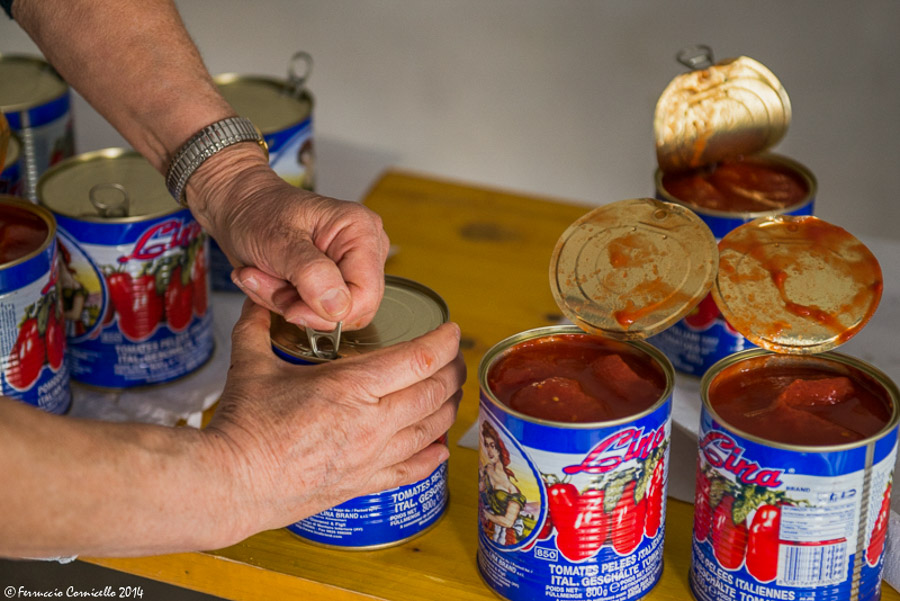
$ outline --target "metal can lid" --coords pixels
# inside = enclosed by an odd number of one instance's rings
[[[4,112],[17,112],[39,106],[56,99],[67,93],[69,87],[48,62],[36,56],[9,54],[0,54],[0,109]]]
[[[384,296],[371,323],[364,328],[354,331],[342,331],[340,338],[338,357],[345,357],[359,355],[411,340],[437,328],[449,319],[449,311],[443,299],[429,288],[412,280],[392,275],[386,275]],[[314,355],[305,329],[287,322],[279,315],[273,313],[270,331],[273,346],[292,356],[314,362],[321,361]]]
[[[847,341],[860,331],[873,315],[881,298],[883,287],[882,273],[878,261],[867,247],[844,229],[812,216],[787,216],[783,215],[756,219],[731,231],[720,241],[718,277],[712,292],[716,304],[730,325],[756,345],[777,352],[804,354],[829,350]]]
[[[51,168],[39,179],[37,190],[39,202],[55,213],[85,221],[126,223],[169,214],[182,209],[173,199],[166,188],[164,178],[145,158],[135,151],[116,148],[111,148],[70,157]]]
[[[304,89],[297,90],[290,82],[262,76],[249,76],[230,73],[215,76],[215,81],[221,93],[238,114],[251,120],[260,130],[265,135],[273,134],[303,122],[310,116],[312,109],[312,98]]]
[[[698,69],[676,76],[663,91],[657,103],[654,118],[654,131],[658,163],[662,170],[668,172],[710,165],[724,158],[759,152],[772,147],[782,139],[788,128],[791,118],[790,100],[783,86],[771,71],[756,60],[743,56],[721,61],[706,68]]]
[[[704,221],[686,206],[648,198],[619,201],[598,207],[570,225],[557,242],[550,264],[550,284],[553,295],[563,314],[586,332],[621,340],[642,339],[658,333],[682,318],[708,293],[715,277],[717,262],[716,240]]]

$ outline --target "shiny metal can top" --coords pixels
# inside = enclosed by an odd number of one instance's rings
[[[416,338],[438,327],[449,320],[449,311],[443,299],[431,289],[415,281],[392,275],[386,275],[384,296],[374,318],[368,326],[359,330],[341,332],[337,354],[339,358],[364,354]],[[322,361],[313,351],[310,339],[305,330],[284,320],[280,315],[272,314],[270,333],[273,346],[289,356],[310,362]]]
[[[224,97],[238,114],[249,119],[259,128],[263,135],[267,135],[278,132],[304,121],[311,115],[313,104],[312,96],[305,86],[311,70],[312,60],[309,54],[299,51],[291,58],[286,79],[257,75],[242,75],[234,73],[218,74],[214,79]]]
[[[68,92],[68,85],[50,64],[40,57],[36,56],[13,54],[0,54],[0,112],[18,112],[45,104],[62,96]]]
[[[712,64],[712,54],[708,47],[698,47],[699,56],[679,55],[679,61],[696,69],[674,77],[657,101],[653,125],[658,163],[661,171],[670,172],[710,165],[724,158],[756,153],[771,148],[785,135],[791,120],[791,105],[786,91],[775,75],[766,67],[754,59],[744,56],[728,59]]]
[[[561,236],[553,252],[550,265],[550,285],[552,294],[564,315],[586,332],[620,340],[643,339],[662,331],[683,317],[706,296],[715,279],[718,256],[715,238],[709,228],[697,214],[683,205],[649,198],[640,198],[614,202],[594,209],[572,224]]]
[[[166,188],[164,178],[145,158],[135,151],[118,148],[110,148],[74,156],[59,163],[41,176],[37,188],[39,203],[57,214],[85,221],[127,223],[169,214],[183,209],[173,199]]]
[[[11,268],[24,263],[45,252],[50,245],[55,243],[57,225],[54,216],[46,209],[21,198],[7,195],[0,193],[0,212],[16,220],[26,220],[30,222],[42,222],[42,229],[45,228],[47,233],[41,243],[16,259],[0,264],[0,270]],[[7,292],[3,289],[2,293]]]
[[[876,258],[865,245],[845,230],[812,216],[795,216],[782,215],[757,219],[732,230],[720,241],[718,273],[712,292],[716,304],[729,324],[757,346],[780,353],[810,354],[830,350],[849,340],[861,330],[874,314],[882,295],[883,287],[882,271]]]

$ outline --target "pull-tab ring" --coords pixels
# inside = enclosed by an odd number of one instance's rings
[[[338,355],[342,326],[342,322],[338,322],[335,329],[330,332],[324,332],[313,329],[307,326],[306,333],[309,343],[310,349],[315,357],[322,359],[336,359]],[[327,343],[324,348],[319,347],[320,340]]]
[[[296,98],[300,96],[305,88],[305,84],[310,75],[312,68],[312,58],[310,54],[304,51],[297,51],[291,57],[288,68],[288,82],[292,89],[292,96]],[[302,63],[302,71],[298,72],[297,65]]]
[[[678,62],[693,70],[706,69],[714,64],[713,50],[707,45],[696,45],[681,49],[676,55]]]
[[[97,210],[100,215],[105,218],[120,217],[127,217],[129,214],[130,200],[126,190],[121,184],[115,183],[101,183],[92,187],[89,192],[89,199],[91,203]]]

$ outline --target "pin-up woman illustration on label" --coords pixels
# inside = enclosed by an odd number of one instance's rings
[[[526,499],[514,482],[516,475],[510,467],[510,454],[496,429],[485,420],[481,428],[482,464],[480,468],[479,490],[482,526],[486,535],[495,542],[502,545],[514,545],[526,536],[524,521],[520,515],[526,504]]]

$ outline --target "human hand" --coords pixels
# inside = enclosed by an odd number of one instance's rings
[[[450,455],[446,445],[436,441],[452,426],[467,372],[459,350],[459,328],[449,323],[415,340],[364,355],[309,366],[292,364],[275,356],[271,349],[269,312],[248,300],[233,333],[232,361],[226,386],[215,416],[203,433],[227,464],[235,467],[231,476],[235,489],[229,497],[242,500],[240,522],[246,525],[241,531],[248,536],[263,529],[282,527],[352,498],[415,482],[429,476]]]
[[[329,331],[340,320],[346,330],[360,329],[369,323],[376,313],[384,291],[384,263],[387,257],[389,242],[380,218],[361,204],[326,197],[293,187],[278,177],[253,145],[236,145],[209,160],[198,170],[189,187],[189,200],[200,222],[214,238],[236,268],[233,274],[234,282],[257,303],[284,316],[290,323]]]

